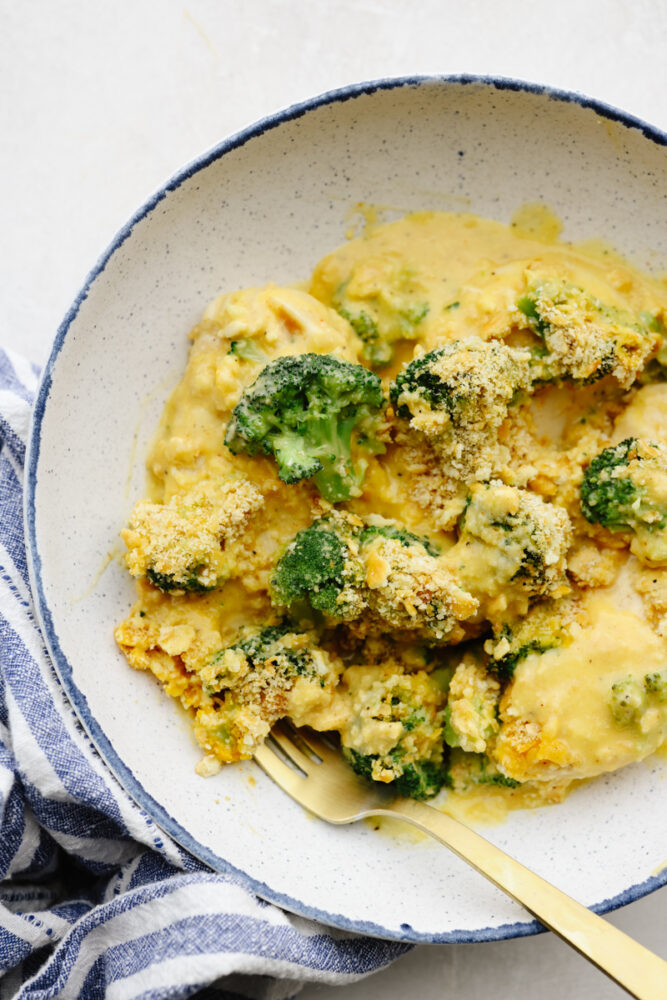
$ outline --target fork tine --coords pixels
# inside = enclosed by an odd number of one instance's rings
[[[305,745],[311,753],[320,758],[321,762],[330,766],[341,767],[347,771],[347,767],[344,763],[341,752],[339,748],[333,748],[317,733],[310,729],[306,731],[301,729],[297,731],[300,739]]]
[[[284,731],[287,738],[291,739],[302,752],[314,763],[322,763],[321,758],[313,748],[309,744],[306,739],[306,732],[296,727],[292,721],[287,718],[283,718],[278,724]]]
[[[255,749],[254,760],[271,779],[290,795],[298,799],[297,785],[304,780],[303,775],[294,770],[291,766],[285,763],[277,753],[272,750],[268,742]]]
[[[383,797],[380,791],[356,775],[343,758],[340,750],[329,745],[327,741],[311,730],[303,731],[283,722],[271,731],[266,742],[255,750],[254,759],[267,776],[312,814],[335,824],[344,824],[384,809]]]
[[[285,727],[280,724],[276,724],[271,731],[271,736],[284,754],[289,759],[307,776],[312,770],[313,766],[317,766],[321,761],[315,760],[302,751],[298,744],[300,741],[305,747],[309,747],[306,741],[295,733],[293,734]]]

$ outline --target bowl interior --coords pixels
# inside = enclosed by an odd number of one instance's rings
[[[58,335],[36,407],[28,480],[28,525],[34,580],[44,629],[59,672],[79,715],[118,778],[167,831],[214,867],[237,870],[257,892],[298,912],[358,930],[411,940],[481,940],[534,931],[522,911],[451,855],[430,842],[363,824],[337,829],[314,820],[276,789],[252,762],[224,769],[216,778],[201,780],[192,771],[199,757],[187,720],[148,676],[130,670],[113,642],[112,629],[133,602],[133,585],[116,558],[122,549],[117,535],[144,486],[143,457],[165,399],[178,380],[186,358],[188,332],[209,300],[224,290],[267,282],[292,282],[306,277],[319,257],[344,241],[351,211],[359,201],[386,207],[389,215],[417,209],[467,210],[507,222],[522,203],[543,200],[562,218],[566,239],[605,238],[645,269],[664,270],[667,262],[667,153],[660,137],[596,105],[518,85],[480,80],[421,80],[352,89],[280,115],[229,141],[178,175],[130,222],[98,265]],[[485,830],[491,839],[585,903],[605,909],[658,885],[667,810],[660,762],[650,761],[578,789],[561,806],[514,814],[506,824]]]

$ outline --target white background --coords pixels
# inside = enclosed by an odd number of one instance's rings
[[[364,80],[394,75],[469,73],[505,75],[577,90],[620,107],[667,130],[667,0],[325,0],[22,0],[0,0],[0,342],[43,364],[58,325],[91,265],[129,215],[175,170],[230,133],[271,112],[325,90]],[[388,970],[351,987],[307,987],[303,1000],[328,1000],[336,994],[346,1000],[398,1000],[406,997],[511,1000],[517,998],[609,1000],[625,995],[552,936],[488,944],[417,948]],[[667,887],[611,916],[610,920],[667,958]]]

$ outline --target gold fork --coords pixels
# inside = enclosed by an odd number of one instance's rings
[[[667,963],[653,953],[577,902],[454,818],[418,801],[386,795],[383,789],[376,790],[371,783],[357,777],[337,750],[318,734],[297,730],[284,722],[274,727],[267,743],[255,752],[255,759],[268,776],[301,805],[316,816],[333,824],[346,824],[371,816],[388,816],[402,819],[434,837],[510,896],[638,1000],[665,1000],[667,996]]]

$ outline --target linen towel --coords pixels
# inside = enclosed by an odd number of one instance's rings
[[[286,913],[254,896],[233,876],[214,873],[171,840],[126,794],[106,767],[77,720],[51,665],[35,618],[28,578],[23,519],[23,471],[32,400],[39,372],[19,356],[0,350],[0,998],[156,999],[194,996],[229,998],[241,996],[277,1000],[294,996],[307,981],[344,985],[387,965],[410,946],[350,935]]]

